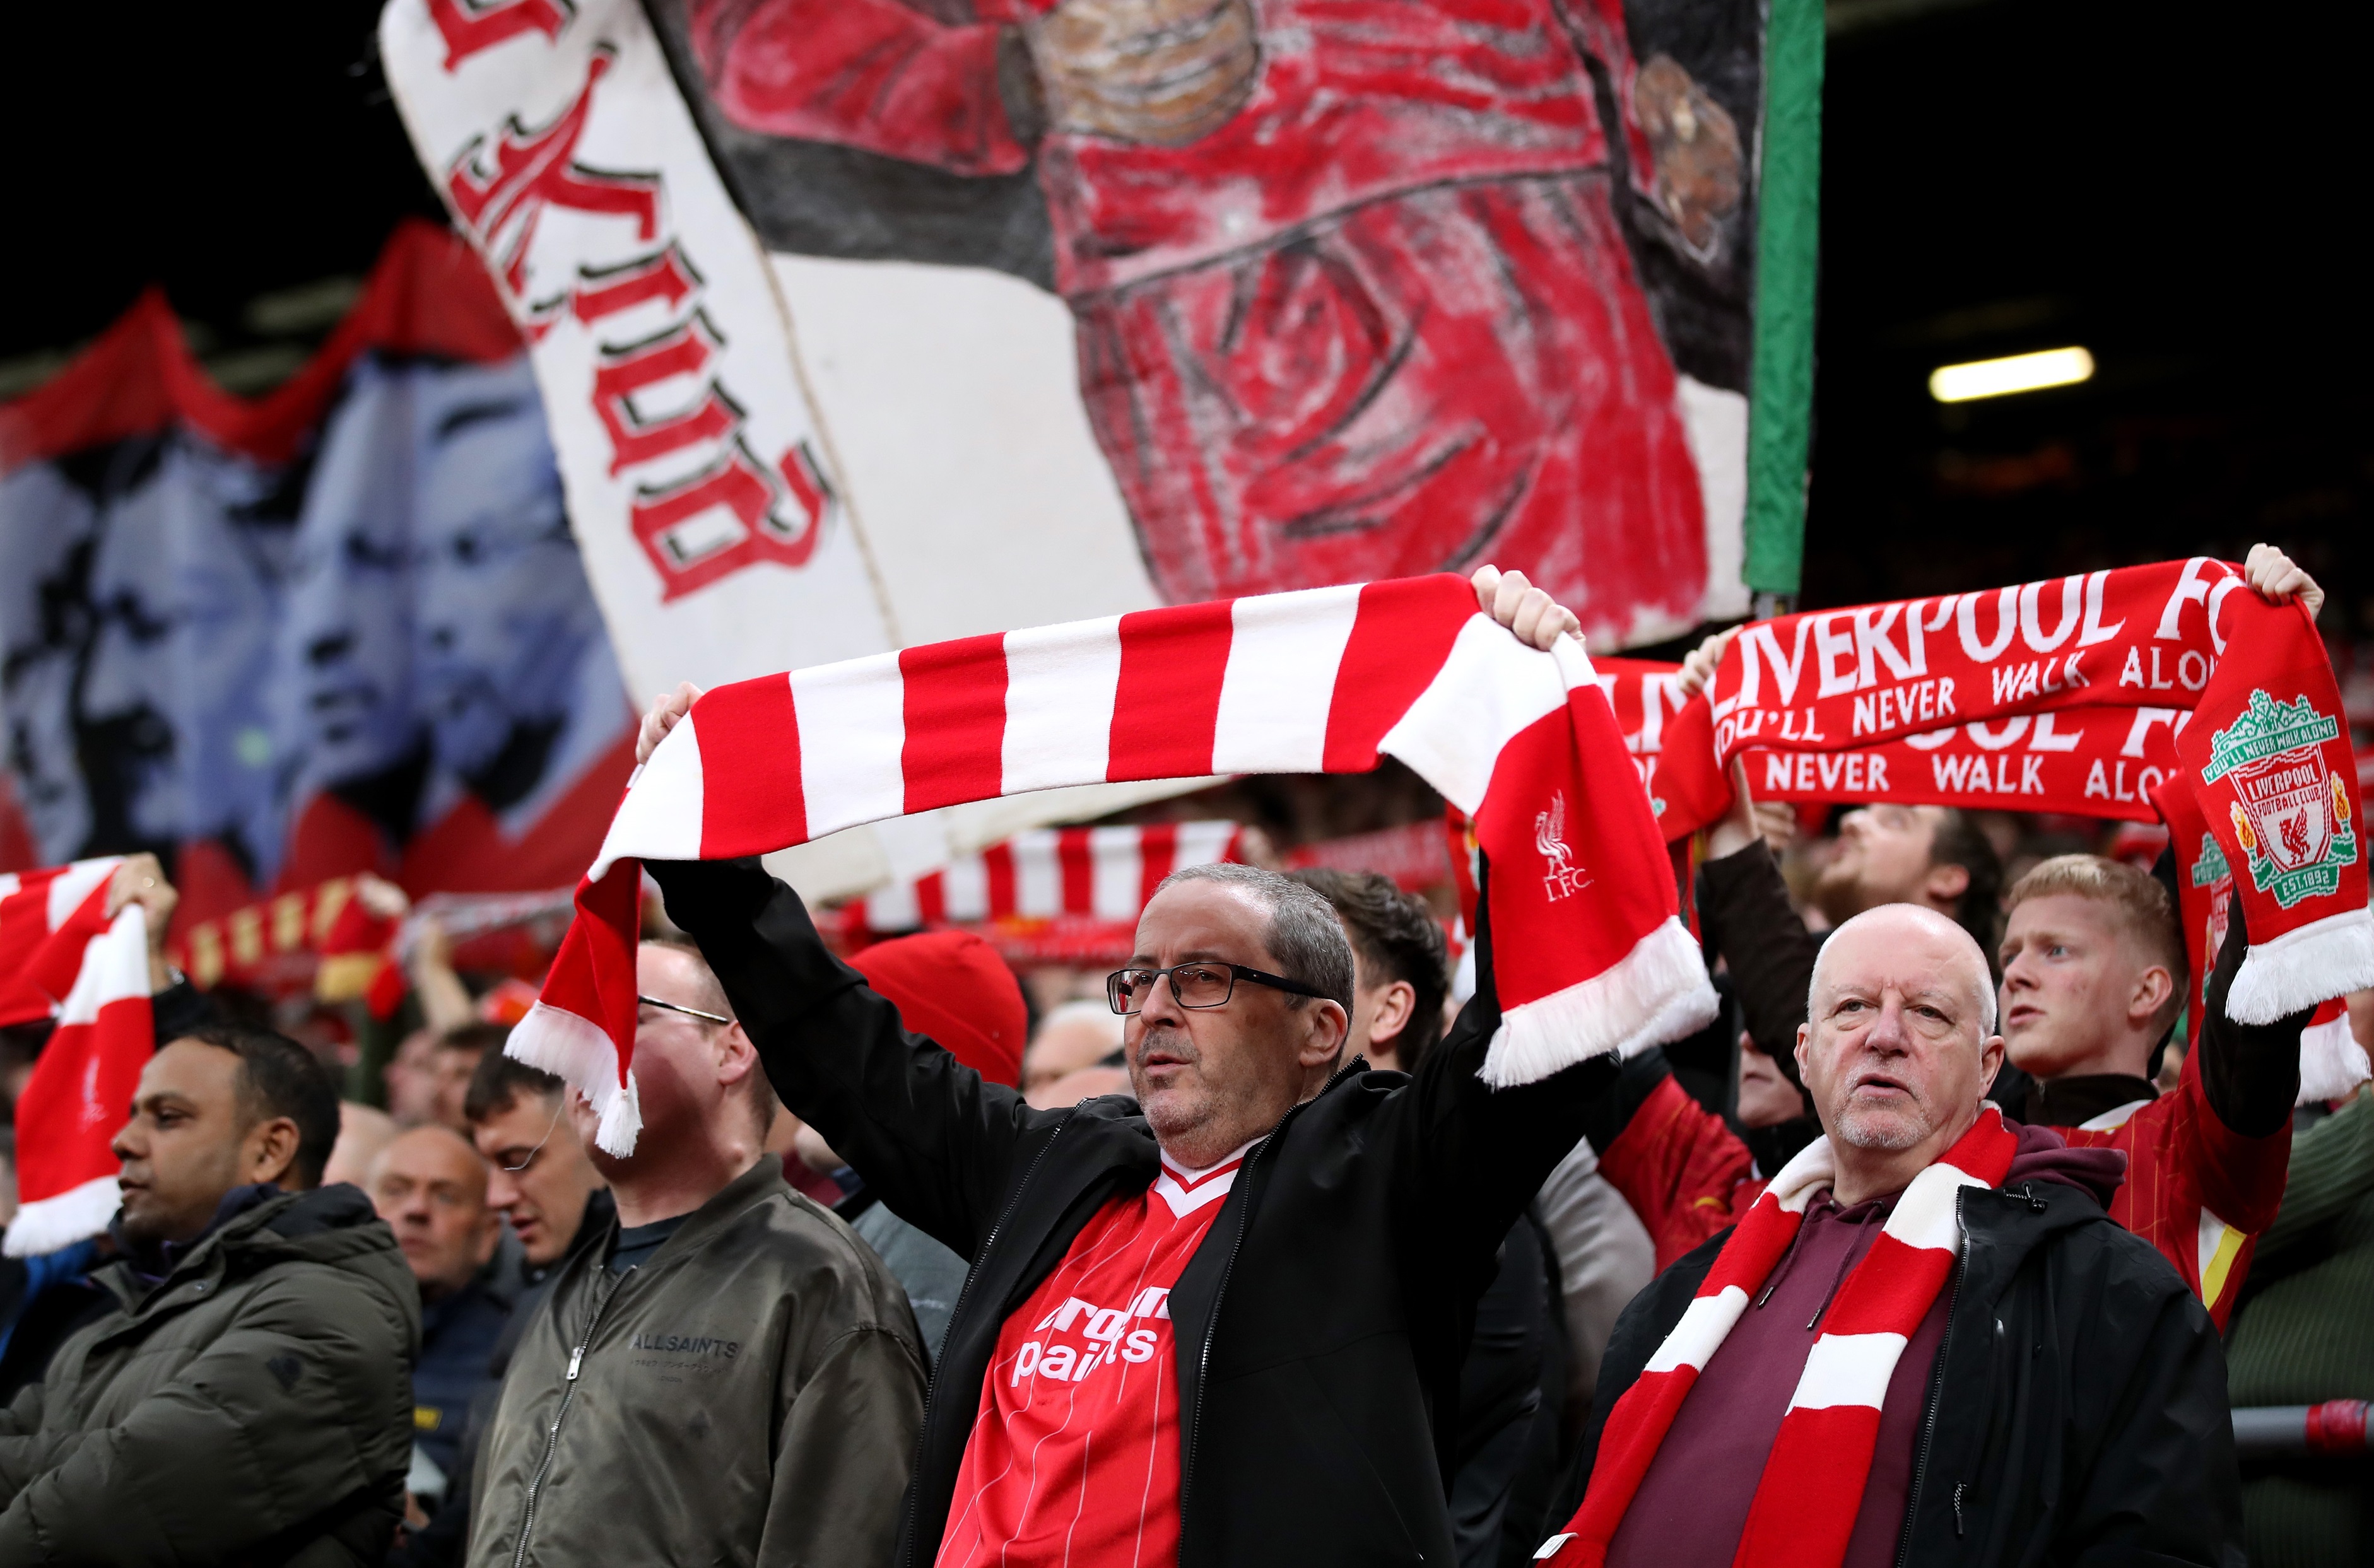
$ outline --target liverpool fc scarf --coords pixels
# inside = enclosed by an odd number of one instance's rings
[[[1728,802],[1722,774],[1733,755],[1748,755],[1752,789],[1778,799],[1903,801],[2149,819],[2173,789],[2190,790],[2204,829],[2236,875],[2253,943],[2227,1002],[2236,1021],[2262,1024],[2374,981],[2374,921],[2356,829],[2361,802],[2332,666],[2303,607],[2262,601],[2230,564],[2196,558],[1931,599],[1797,614],[1747,626],[1726,651],[1702,710],[1712,747],[1684,738],[1698,719],[1695,705],[1663,720],[1660,793],[1700,802],[1688,816],[1667,812],[1664,831],[1675,836],[1710,820],[1705,802]]]
[[[1495,869],[1489,894],[1501,1022],[1482,1072],[1496,1087],[1534,1082],[1587,1057],[1677,1038],[1711,1020],[1715,1003],[1697,948],[1679,923],[1666,855],[1588,659],[1570,638],[1546,653],[1523,646],[1478,608],[1464,579],[1442,576],[1218,602],[944,643],[718,687],[706,694],[637,774],[577,898],[578,911],[536,1006],[511,1036],[509,1051],[576,1084],[600,1116],[596,1142],[616,1154],[630,1153],[640,1121],[631,1071],[639,860],[735,858],[775,850],[865,822],[1011,793],[1092,783],[1236,773],[1366,771],[1393,755],[1468,814]]]
[[[1957,1203],[1962,1186],[1999,1187],[2017,1146],[1996,1107],[1987,1104],[1969,1130],[1909,1186],[1868,1253],[1848,1277],[1826,1316],[1764,1467],[1733,1561],[1743,1568],[1836,1568],[1850,1542],[1873,1458],[1884,1397],[1898,1360],[1947,1279],[1961,1243]],[[1823,1137],[1792,1159],[1736,1226],[1682,1317],[1608,1415],[1585,1499],[1562,1537],[1554,1538],[1540,1555],[1556,1564],[1598,1567],[1679,1409],[1709,1362],[1794,1239],[1809,1200],[1835,1177],[1830,1141]]]
[[[6,1232],[5,1254],[19,1258],[53,1251],[103,1231],[119,1206],[118,1164],[110,1148],[153,1048],[145,912],[130,903],[111,920],[104,912],[108,883],[119,861],[111,858],[0,877],[0,1025],[55,1021],[16,1110],[16,1155],[20,1205]]]

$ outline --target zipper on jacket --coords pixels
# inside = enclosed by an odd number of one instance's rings
[[[1957,1248],[1949,1281],[1948,1318],[1933,1370],[1909,1492],[1896,1568],[1910,1568],[1913,1536],[1929,1457],[1936,1429],[1944,1380],[1953,1340],[1954,1317],[1967,1258],[1969,1236],[1965,1211],[1969,1187],[1958,1188],[1956,1197],[1956,1218],[1962,1243]],[[1961,1533],[1960,1488],[1954,1494],[1957,1538]]]
[[[987,1234],[951,1310],[947,1335],[943,1338],[944,1350],[960,1318],[975,1281],[1052,1143],[1070,1124],[1070,1116],[1057,1123],[1016,1185],[1002,1213]],[[927,1384],[925,1409],[919,1425],[911,1469],[911,1484],[908,1490],[905,1536],[909,1542],[907,1561],[911,1565],[916,1562],[922,1468],[926,1433],[930,1432],[933,1410],[944,1380],[935,1374]],[[516,1561],[512,1568],[523,1568]]]
[[[1254,1180],[1262,1160],[1274,1149],[1287,1126],[1304,1106],[1314,1103],[1349,1073],[1365,1066],[1365,1059],[1356,1054],[1351,1061],[1336,1071],[1318,1094],[1289,1108],[1267,1134],[1244,1169],[1247,1185],[1246,1203],[1208,1313],[1198,1362],[1199,1373],[1195,1404],[1181,1453],[1178,1505],[1181,1549],[1186,1543],[1187,1505],[1207,1391],[1209,1361],[1222,1305],[1240,1249],[1253,1216],[1253,1205],[1260,1194]]]
[[[546,1448],[540,1461],[527,1486],[519,1534],[512,1559],[512,1568],[523,1568],[543,1484],[546,1481],[557,1455],[558,1434],[573,1398],[574,1390],[590,1341],[607,1305],[624,1281],[625,1276],[617,1276],[593,1305],[578,1343],[573,1347],[566,1370],[562,1397],[548,1425]]]

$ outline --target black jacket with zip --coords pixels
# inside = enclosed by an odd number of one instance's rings
[[[1957,1200],[1966,1247],[1953,1272],[1947,1329],[1929,1385],[1898,1562],[1936,1568],[2029,1564],[2242,1564],[2239,1485],[2221,1344],[2204,1309],[2157,1250],[2109,1220],[2095,1198],[2070,1186],[2036,1182],[2001,1191],[1965,1187]],[[1604,1360],[1592,1413],[1560,1518],[1579,1505],[1608,1412],[1679,1320],[1731,1234],[1728,1229],[1669,1266],[1621,1315]]]
[[[1351,1062],[1314,1098],[1290,1111],[1248,1162],[1169,1298],[1180,1365],[1181,1562],[1185,1568],[1454,1562],[1444,1482],[1456,1436],[1460,1370],[1475,1311],[1503,1237],[1579,1135],[1583,1105],[1613,1079],[1612,1061],[1581,1063],[1538,1083],[1492,1092],[1475,1077],[1498,1022],[1487,934],[1479,930],[1478,996],[1415,1079]],[[785,1104],[821,1133],[895,1211],[968,1258],[971,1270],[950,1323],[924,1420],[898,1561],[921,1566],[935,1555],[1002,1323],[1056,1267],[1087,1221],[1111,1198],[1149,1187],[1159,1166],[1156,1140],[1134,1102],[1116,1096],[1040,1112],[901,1027],[897,1010],[825,949],[796,895],[749,862],[652,862],[671,919],[699,942]]]

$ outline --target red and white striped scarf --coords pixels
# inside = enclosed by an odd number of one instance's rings
[[[625,1155],[641,1124],[631,1073],[640,860],[724,859],[771,851],[865,822],[1006,794],[1093,783],[1240,773],[1366,771],[1393,755],[1470,816],[1494,871],[1489,891],[1498,989],[1505,1013],[1483,1072],[1497,1086],[1535,1081],[1584,1058],[1680,1037],[1711,1019],[1715,1002],[1697,948],[1679,923],[1664,848],[1589,660],[1571,638],[1546,653],[1523,645],[1478,608],[1469,584],[1448,575],[1216,602],[954,641],[721,686],[704,695],[634,778],[578,899],[578,912],[535,1007],[511,1036],[510,1052],[577,1085],[600,1114],[599,1145]]]
[[[1937,1161],[1915,1177],[1829,1308],[1767,1459],[1733,1561],[1743,1568],[1836,1568],[1849,1546],[1870,1470],[1885,1394],[1899,1356],[1947,1280],[1960,1245],[1957,1196],[1962,1186],[1997,1187],[2009,1168],[2018,1141],[1990,1104],[1970,1129]],[[1830,1140],[1823,1137],[1790,1162],[1736,1226],[1680,1320],[1608,1415],[1585,1500],[1574,1517],[1539,1556],[1561,1568],[1604,1564],[1608,1547],[1677,1413],[1701,1373],[1795,1237],[1810,1198],[1832,1185],[1834,1169]]]
[[[103,1231],[119,1206],[118,1164],[111,1148],[153,1047],[145,913],[130,903],[111,920],[104,912],[108,884],[120,860],[110,858],[0,876],[0,1025],[56,1020],[15,1111],[19,1207],[6,1232],[5,1253],[18,1258],[53,1251]]]

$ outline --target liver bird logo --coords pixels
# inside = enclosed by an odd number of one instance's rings
[[[1545,860],[1544,881],[1546,895],[1554,903],[1590,884],[1591,877],[1573,864],[1572,852],[1565,838],[1566,805],[1562,792],[1554,791],[1549,808],[1535,814],[1535,846]]]

